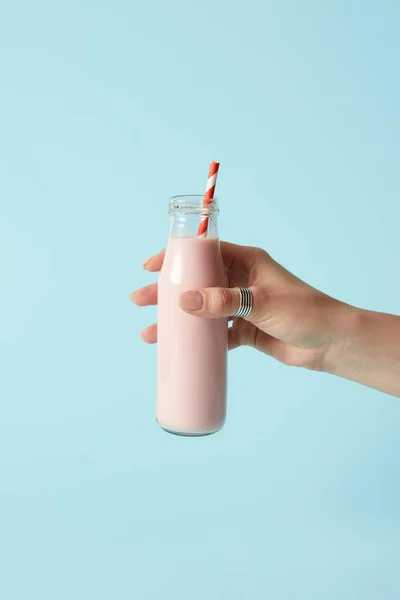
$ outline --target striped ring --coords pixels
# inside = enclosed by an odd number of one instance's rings
[[[236,317],[240,317],[244,318],[249,316],[252,310],[253,306],[253,294],[250,288],[243,288],[239,287],[240,295],[240,301],[238,309],[234,315],[231,316]]]

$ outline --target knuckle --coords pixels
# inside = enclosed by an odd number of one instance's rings
[[[249,254],[251,254],[256,262],[263,259],[270,258],[270,255],[263,249],[259,247],[248,247]]]
[[[265,250],[260,248],[257,249],[257,254],[259,259],[270,259],[271,257],[269,253]]]

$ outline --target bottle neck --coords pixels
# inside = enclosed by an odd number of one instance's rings
[[[169,211],[171,218],[171,224],[170,235],[173,237],[198,237],[201,223],[206,230],[202,237],[214,238],[218,238],[218,204],[215,198],[211,205],[205,206],[203,202],[203,196],[176,196],[170,199]],[[204,222],[208,226],[204,227]]]
[[[197,237],[202,219],[201,217],[184,215],[172,215],[171,219],[170,236],[175,237]],[[217,220],[216,215],[207,219],[207,229],[204,237],[213,238],[219,238],[218,231]]]

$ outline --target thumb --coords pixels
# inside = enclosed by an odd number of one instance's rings
[[[189,291],[185,292],[180,295],[179,302],[181,308],[188,313],[203,317],[212,318],[220,318],[233,316],[238,310],[240,303],[240,293],[239,288],[224,288],[212,287]],[[247,318],[250,322],[257,309],[257,293],[253,289],[253,309],[251,315]]]

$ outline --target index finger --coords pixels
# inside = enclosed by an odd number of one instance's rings
[[[143,268],[148,271],[151,272],[157,272],[161,270],[162,265],[164,261],[165,253],[165,249],[163,249],[157,254],[153,256],[146,260],[143,264]]]

